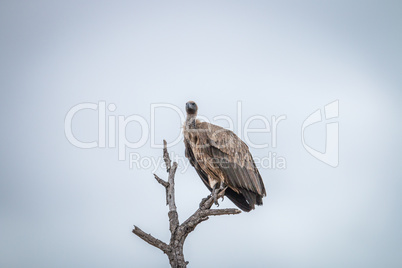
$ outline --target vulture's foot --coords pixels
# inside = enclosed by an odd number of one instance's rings
[[[228,187],[222,182],[220,185],[219,192],[220,193],[222,194],[221,198],[223,202],[224,200],[224,195],[225,191]]]
[[[218,196],[219,190],[217,189],[213,189],[212,194],[213,199],[215,206],[216,204],[219,208],[218,198]]]
[[[216,188],[216,184],[215,184],[211,192],[211,195],[213,199],[214,204],[218,206],[219,208],[218,197],[220,190],[217,186]]]

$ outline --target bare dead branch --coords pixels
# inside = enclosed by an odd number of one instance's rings
[[[163,158],[166,166],[166,170],[169,174],[171,167],[171,162],[169,154],[167,150],[167,144],[166,140],[163,140],[164,147],[163,150]]]
[[[159,182],[157,183],[159,183],[166,188],[168,188],[169,184],[168,182],[160,178],[158,175],[154,174],[155,179]]]
[[[228,209],[210,209],[202,212],[201,215],[209,216],[226,215],[232,215],[241,213],[241,211],[237,209],[230,208]]]
[[[169,183],[162,179],[158,176],[155,173],[154,175],[155,179],[163,186],[165,187],[166,193],[166,205],[170,204],[168,203],[168,199]]]
[[[143,240],[151,245],[156,247],[160,249],[165,253],[168,254],[171,250],[169,246],[169,245],[158,239],[157,239],[150,234],[148,234],[143,231],[138,227],[134,225],[134,228],[132,232],[142,239]]]
[[[169,171],[168,181],[169,185],[168,190],[168,198],[167,198],[169,206],[169,211],[168,215],[169,219],[170,229],[171,234],[173,234],[179,224],[177,209],[175,202],[175,201],[174,178],[177,167],[177,163],[175,162],[174,161],[173,165]]]
[[[171,163],[170,157],[167,148],[167,144],[164,139],[163,157],[166,165],[166,170],[168,174],[168,180],[166,181],[160,178],[158,175],[154,174],[156,181],[166,188],[166,203],[169,207],[168,217],[169,219],[169,228],[171,235],[169,244],[166,243],[144,232],[135,225],[132,232],[151,245],[160,249],[168,256],[171,267],[178,267],[183,268],[187,266],[188,262],[184,260],[183,248],[185,240],[189,233],[193,231],[198,224],[209,219],[209,216],[230,215],[242,213],[241,211],[233,208],[225,209],[210,209],[214,203],[214,198],[210,195],[202,200],[199,205],[199,207],[188,219],[181,224],[179,222],[176,204],[175,203],[175,195],[174,180],[176,171],[178,166],[176,162]],[[226,188],[218,193],[217,198],[223,198]]]

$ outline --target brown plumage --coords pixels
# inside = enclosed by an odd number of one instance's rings
[[[195,102],[189,101],[186,105],[187,118],[183,130],[186,156],[201,178],[204,183],[213,194],[215,198],[218,190],[227,187],[225,194],[232,202],[242,210],[247,212],[255,208],[255,204],[262,205],[262,197],[266,195],[265,188],[262,179],[246,144],[236,135],[231,131],[210,123],[198,121],[196,118],[198,108]]]

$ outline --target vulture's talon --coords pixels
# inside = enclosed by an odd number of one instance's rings
[[[219,203],[218,202],[219,196],[218,189],[214,188],[213,189],[212,191],[213,203],[219,207]]]

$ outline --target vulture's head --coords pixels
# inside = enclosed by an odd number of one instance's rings
[[[188,101],[186,104],[186,111],[188,115],[196,115],[197,113],[198,108],[197,105],[194,101]]]

